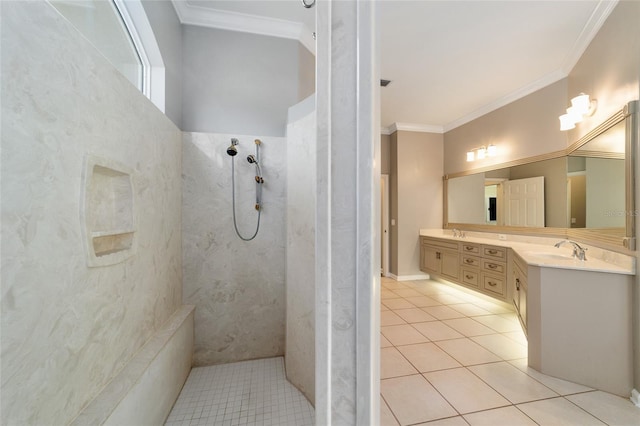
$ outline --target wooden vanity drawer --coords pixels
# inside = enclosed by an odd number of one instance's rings
[[[482,264],[482,269],[485,271],[494,273],[499,274],[505,274],[506,272],[506,265],[505,263],[493,261],[494,260],[483,259]]]
[[[501,260],[506,260],[506,249],[503,247],[487,246],[483,246],[483,256]]]
[[[490,292],[504,297],[506,288],[504,279],[493,275],[483,274],[483,289]]]
[[[480,268],[481,266],[481,259],[477,257],[465,255],[463,253],[461,262],[463,266],[468,266]]]
[[[458,242],[436,239],[421,236],[421,245],[428,245],[440,248],[453,250],[457,251],[459,247]]]
[[[462,271],[461,277],[463,282],[468,285],[475,286],[473,287],[478,287],[480,274],[477,270],[475,270],[463,268]]]
[[[463,254],[467,254],[466,253],[470,254],[479,255],[481,251],[481,249],[480,245],[468,243],[463,243],[461,246],[461,250]]]

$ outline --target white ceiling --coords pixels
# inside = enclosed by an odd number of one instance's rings
[[[471,0],[467,1],[422,1],[380,0],[379,4],[381,41],[381,78],[392,80],[391,85],[381,89],[381,124],[385,127],[392,126],[437,131],[447,131],[558,80],[567,75],[617,2],[592,0],[574,1],[559,0],[535,1],[510,0],[506,1]],[[179,16],[186,23],[180,9],[190,8],[194,17],[214,11],[227,12],[224,18],[263,17],[273,26],[282,27],[295,23],[301,28],[299,38],[307,38],[315,28],[315,8],[305,9],[299,0],[189,0],[185,2],[174,0]],[[237,30],[273,34],[244,28],[237,23]],[[283,37],[296,38],[287,35],[299,30],[291,30]]]

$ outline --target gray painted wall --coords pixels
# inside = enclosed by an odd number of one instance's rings
[[[177,127],[182,128],[182,26],[170,1],[142,0],[142,4],[156,38],[165,67],[165,113]]]
[[[310,95],[311,81],[315,80],[314,61],[310,60],[305,49],[300,49],[299,41],[188,25],[183,25],[182,41],[183,51],[183,103],[182,130],[190,132],[202,132],[256,134],[267,136],[285,136],[288,108]]]
[[[390,218],[395,220],[396,224],[390,227],[390,249],[391,255],[390,272],[399,277],[423,275],[420,268],[419,230],[425,228],[440,228],[442,224],[443,134],[402,131],[398,131],[390,135]]]

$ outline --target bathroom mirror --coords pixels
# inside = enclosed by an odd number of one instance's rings
[[[444,176],[444,228],[552,235],[585,240],[634,249],[635,217],[633,150],[637,137],[637,101],[633,101],[564,151],[508,163],[481,170]]]

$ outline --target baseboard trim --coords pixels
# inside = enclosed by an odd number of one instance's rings
[[[398,276],[394,274],[389,273],[387,276],[396,280],[397,281],[404,281],[421,280],[430,279],[430,276],[426,274],[414,275],[410,275]]]
[[[640,393],[638,390],[634,389],[632,389],[632,391],[630,399],[631,401],[635,406],[640,408]]]

